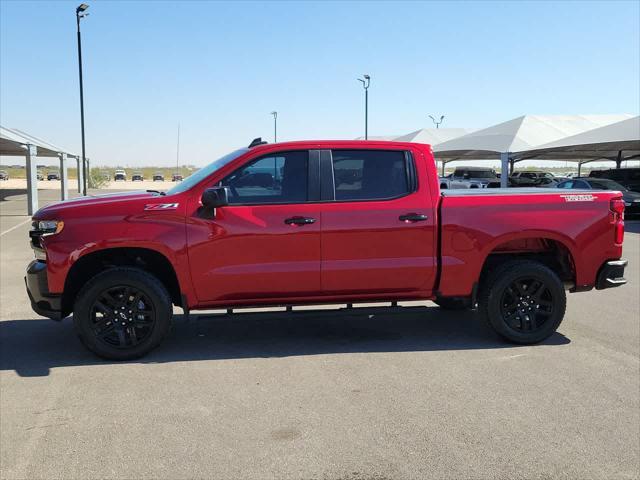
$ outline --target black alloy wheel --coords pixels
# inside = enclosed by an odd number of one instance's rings
[[[527,277],[523,277],[514,281],[504,290],[501,301],[501,311],[504,322],[516,331],[531,332],[541,329],[553,314],[553,296],[550,289],[543,280]]]
[[[148,295],[135,287],[122,285],[108,288],[98,295],[92,305],[90,314],[94,333],[97,340],[113,347],[120,348],[128,348],[136,346],[145,340],[151,333],[156,321],[156,314],[154,306]]]
[[[149,272],[134,267],[112,267],[96,275],[88,281],[78,294],[74,302],[73,313],[74,326],[81,341],[90,350],[101,357],[113,360],[128,360],[142,357],[159,345],[170,330],[172,315],[172,300],[164,284]]]
[[[539,342],[551,336],[562,322],[566,308],[566,294],[563,283],[557,273],[546,265],[532,260],[509,260],[494,268],[483,280],[480,286],[478,305],[478,312],[498,334],[510,341],[522,344],[531,344]]]

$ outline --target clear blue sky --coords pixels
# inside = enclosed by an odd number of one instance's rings
[[[82,24],[88,154],[97,165],[172,165],[175,161],[177,123],[181,123],[181,162],[202,165],[260,135],[272,141],[272,110],[278,110],[279,139],[352,138],[363,134],[363,93],[355,77],[368,72],[372,77],[370,93],[370,135],[401,134],[430,125],[427,114],[446,114],[445,127],[482,127],[525,114],[638,113],[640,106],[640,2],[519,2],[247,2],[93,1]],[[32,2],[0,0],[0,124],[19,128],[79,152],[79,106],[74,2]]]

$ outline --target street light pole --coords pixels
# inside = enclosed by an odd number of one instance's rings
[[[271,115],[273,115],[274,121],[274,143],[277,143],[277,117],[278,113],[277,111],[273,111],[272,110]]]
[[[365,93],[365,140],[369,139],[368,138],[368,90],[370,83],[370,75],[365,74],[362,79],[358,77],[358,81],[362,83]]]
[[[445,117],[446,116],[442,115],[441,116],[438,122],[432,115],[429,115],[429,116],[432,120],[435,125],[436,125],[436,129],[438,129],[440,124],[442,124]]]
[[[81,131],[82,153],[83,185],[83,195],[87,196],[87,183],[88,182],[87,171],[85,141],[84,110],[83,81],[82,60],[81,43],[80,20],[88,14],[84,13],[89,6],[83,3],[76,8],[77,28],[78,61],[79,75],[80,99]]]

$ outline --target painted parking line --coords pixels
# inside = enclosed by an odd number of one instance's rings
[[[4,231],[0,233],[0,236],[2,236],[24,225],[30,222],[31,222],[31,218],[28,219]]]

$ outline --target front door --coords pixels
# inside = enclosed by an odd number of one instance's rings
[[[213,305],[233,301],[237,303],[272,303],[321,294],[320,275],[320,212],[316,204],[311,203],[317,175],[310,175],[310,164],[317,166],[314,155],[318,152],[292,151],[273,154],[250,161],[223,179],[221,185],[230,188],[229,205],[216,210],[214,219],[208,220],[194,217],[188,227],[190,268],[199,302]]]
[[[436,269],[435,216],[424,172],[418,172],[414,163],[414,154],[400,150],[337,150],[322,152],[323,191],[327,189],[326,175],[332,175],[333,183],[330,201],[322,204],[322,287],[325,294],[372,295],[392,298],[430,290],[435,280]]]

